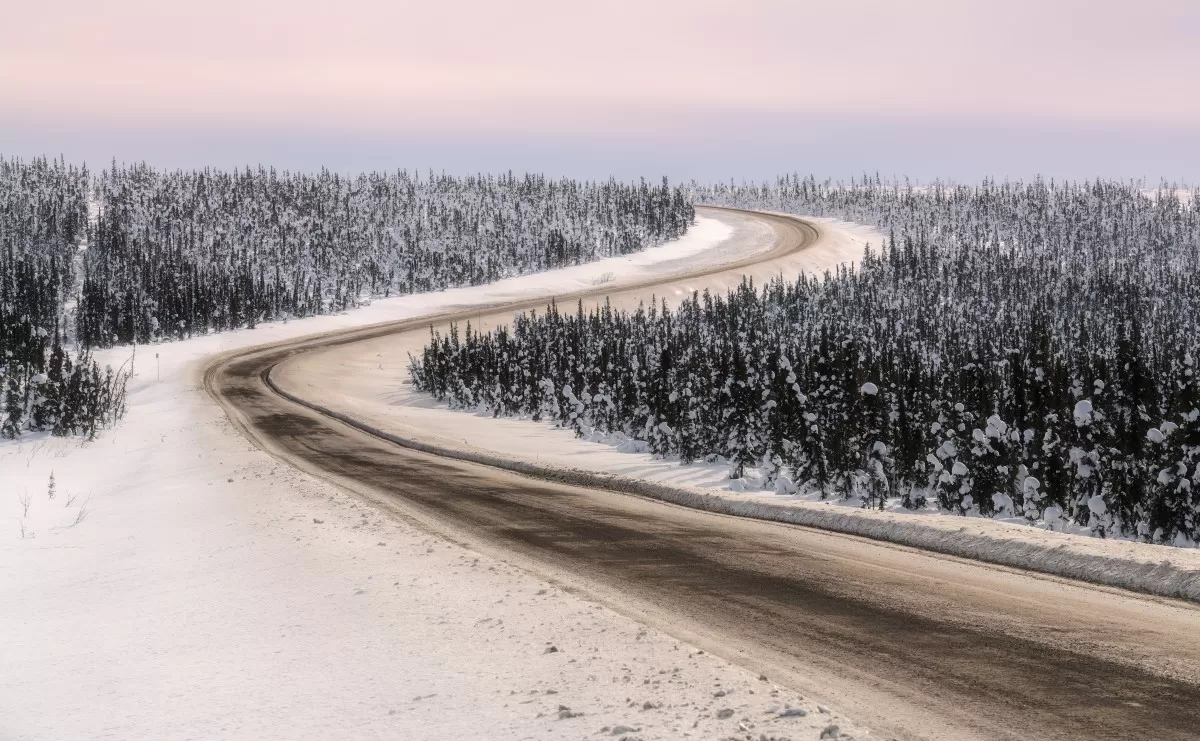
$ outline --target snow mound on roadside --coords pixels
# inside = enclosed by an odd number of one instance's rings
[[[593,472],[558,468],[487,452],[454,448],[403,437],[383,430],[353,416],[316,404],[281,388],[268,378],[269,385],[285,398],[375,436],[417,451],[488,465],[545,480],[643,496],[704,511],[819,528],[976,560],[1166,597],[1182,598],[1200,602],[1200,570],[1182,562],[1182,556],[1139,543],[1098,541],[978,519],[937,518],[921,521],[895,513],[835,507],[828,503],[795,502],[785,505],[737,498],[693,488]]]

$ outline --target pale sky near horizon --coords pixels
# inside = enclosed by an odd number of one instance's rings
[[[747,0],[472,1],[346,0],[342,2],[223,0],[184,4],[150,0],[2,0],[8,33],[0,50],[0,153],[25,156],[44,153],[103,164],[113,157],[175,167],[263,163],[292,168],[375,169],[530,170],[589,177],[762,178],[786,170],[840,176],[866,171],[924,179],[1095,175],[1200,181],[1200,0],[1009,0],[1005,2],[845,0]]]

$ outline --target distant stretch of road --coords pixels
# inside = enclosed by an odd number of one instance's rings
[[[269,377],[274,366],[303,354],[409,332],[428,333],[429,324],[477,317],[479,308],[462,313],[351,330],[245,350],[216,359],[205,372],[205,386],[244,434],[271,454],[305,471],[335,482],[424,528],[481,551],[495,554],[836,708],[872,730],[872,737],[914,739],[1200,739],[1200,608],[1192,604],[1129,593],[807,528],[705,513],[615,492],[552,483],[401,447],[278,394]],[[685,275],[691,283],[794,253],[819,241],[819,229],[799,219],[756,214],[778,232],[775,247],[750,260]],[[676,276],[618,289],[661,295]],[[488,308],[499,315],[546,304],[544,299]],[[601,293],[556,298],[561,302],[603,297]]]

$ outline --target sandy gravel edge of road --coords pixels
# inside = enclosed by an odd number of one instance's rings
[[[787,505],[741,500],[697,489],[607,474],[553,467],[472,450],[454,448],[396,435],[359,419],[292,394],[274,383],[269,373],[263,379],[274,392],[291,401],[381,439],[420,452],[481,464],[548,481],[641,496],[708,512],[799,525],[889,542],[948,555],[1170,598],[1179,598],[1200,602],[1200,571],[1152,557],[1150,553],[1123,556],[1089,551],[1086,539],[1064,535],[1053,543],[1043,543],[972,529],[973,520],[964,520],[959,528],[905,518],[881,517],[872,512],[818,504],[794,503]]]

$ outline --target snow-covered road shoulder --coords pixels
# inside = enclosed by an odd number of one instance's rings
[[[511,454],[473,446],[470,439],[493,418],[448,410],[441,411],[470,419],[457,431],[464,435],[461,444],[434,443],[418,435],[406,437],[354,414],[348,414],[279,389],[288,398],[375,435],[416,450],[492,466],[542,479],[636,495],[715,513],[807,526],[909,546],[939,553],[1160,596],[1200,601],[1200,551],[1124,541],[1097,539],[1027,527],[979,517],[936,516],[928,517],[847,507],[837,502],[771,501],[768,495],[741,495],[650,478],[634,477],[605,471],[563,467],[547,462],[557,457],[549,445],[534,453]],[[664,467],[684,468],[670,462],[651,459],[638,461],[644,476]],[[562,448],[575,439],[569,430],[554,429],[566,437],[553,443]],[[525,449],[529,438],[508,437]]]

